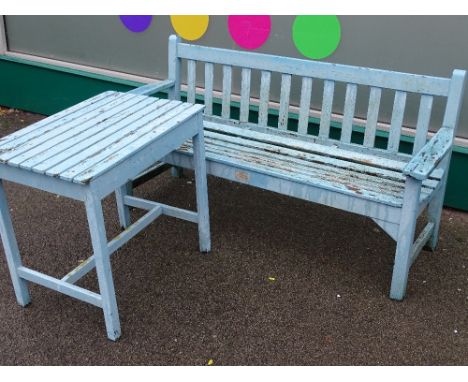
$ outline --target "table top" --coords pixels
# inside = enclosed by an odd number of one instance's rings
[[[0,163],[59,178],[76,183],[87,183],[92,179],[116,166],[128,157],[180,125],[184,121],[202,110],[203,106],[178,101],[112,91],[108,91],[91,98],[0,139]]]

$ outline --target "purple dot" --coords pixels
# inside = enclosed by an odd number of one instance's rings
[[[121,21],[125,26],[127,29],[133,32],[137,33],[145,31],[150,25],[152,21],[153,16],[143,15],[127,15],[123,16],[119,16]]]

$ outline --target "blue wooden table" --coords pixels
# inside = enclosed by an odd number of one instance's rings
[[[0,139],[0,230],[9,269],[18,303],[25,307],[30,301],[28,282],[36,283],[99,307],[103,309],[108,338],[116,341],[121,332],[110,262],[110,255],[158,217],[164,214],[197,223],[199,229],[200,251],[210,251],[210,235],[202,118],[203,106],[133,94],[110,91],[98,95],[50,117]],[[2,179],[81,201],[85,204],[94,254],[62,278],[58,279],[23,266],[21,260],[12,224]],[[126,189],[128,182],[192,137],[194,148],[197,212],[189,211],[134,197]],[[109,242],[106,235],[101,200],[115,190],[120,221],[124,231]],[[96,267],[100,293],[96,293],[75,285],[76,281]],[[149,211],[134,223],[130,221],[129,206]]]

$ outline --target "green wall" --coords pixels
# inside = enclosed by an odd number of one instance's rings
[[[52,114],[101,92],[109,90],[127,91],[141,84],[136,82],[123,80],[82,71],[28,61],[0,55],[0,105],[29,111],[46,115]],[[456,146],[453,152],[445,201],[446,206],[468,211],[468,178],[465,173],[468,168],[468,149]],[[353,141],[361,141],[363,136],[362,129],[357,128],[353,135]],[[377,142],[385,142],[386,138],[385,132],[381,132]],[[237,105],[233,104],[233,114],[239,111]],[[407,146],[410,147],[412,138],[407,137]],[[339,125],[336,125],[331,129],[338,133]],[[273,111],[270,117],[273,121],[277,117]],[[314,129],[314,124],[310,123],[311,129]]]

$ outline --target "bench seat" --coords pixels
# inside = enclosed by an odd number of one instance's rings
[[[293,138],[285,139],[279,131],[277,134],[265,133],[214,122],[205,121],[205,145],[207,161],[217,162],[241,169],[252,170],[268,175],[357,197],[397,207],[402,207],[406,176],[401,172],[408,162],[385,159],[380,160],[373,155],[356,152],[332,146],[328,147],[315,143]],[[439,185],[440,175],[436,174],[423,182],[420,202],[426,204]],[[192,155],[192,148],[190,140],[177,151],[181,154]]]

